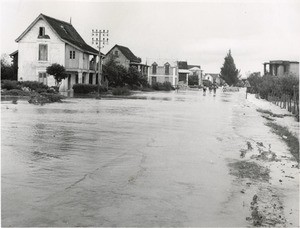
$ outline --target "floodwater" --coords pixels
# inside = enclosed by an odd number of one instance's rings
[[[203,96],[202,91],[181,91],[165,93],[150,93],[138,94],[145,99],[68,99],[62,103],[56,103],[40,106],[32,105],[23,99],[16,102],[2,100],[1,108],[2,118],[1,158],[2,172],[2,226],[189,226],[244,226],[249,225],[245,219],[249,212],[233,199],[236,193],[232,186],[234,178],[229,175],[228,160],[238,158],[241,145],[245,142],[241,128],[246,127],[243,112],[246,103],[244,91],[236,93],[223,93],[217,90],[217,95],[209,94]]]

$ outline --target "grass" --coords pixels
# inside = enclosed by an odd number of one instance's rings
[[[281,137],[282,140],[286,143],[289,148],[290,153],[292,154],[299,164],[299,141],[297,137],[291,132],[289,131],[287,127],[284,127],[275,123],[271,122],[269,122],[265,124],[270,127],[274,133]],[[283,137],[284,136],[286,137]]]
[[[291,116],[288,114],[276,114],[270,111],[271,110],[267,110],[259,108],[257,109],[256,110],[261,113],[271,115],[269,116],[275,117],[282,118],[286,116]]]
[[[259,111],[258,112],[271,115],[271,117],[274,113],[271,112],[271,111],[259,108],[255,110]]]

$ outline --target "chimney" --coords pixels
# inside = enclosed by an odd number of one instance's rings
[[[70,24],[72,24],[72,17],[70,17]]]

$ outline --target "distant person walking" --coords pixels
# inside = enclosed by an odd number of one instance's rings
[[[217,87],[218,86],[214,85],[213,88],[214,95],[216,95],[216,91]]]
[[[206,94],[206,91],[207,89],[205,85],[203,88],[203,96],[207,95]]]

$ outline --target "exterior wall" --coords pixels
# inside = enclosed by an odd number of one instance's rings
[[[66,69],[72,69],[85,70],[89,70],[89,55],[79,50],[68,44],[66,44],[65,51],[65,65]],[[75,59],[70,59],[70,51],[75,51]]]
[[[149,81],[148,81],[151,86],[152,84],[152,78],[155,77],[156,77],[156,81],[162,83],[168,81],[174,86],[176,86],[178,82],[178,70],[177,66],[171,66],[170,64],[169,70],[169,74],[165,74],[165,67],[163,66],[157,66],[157,69],[156,74],[153,74],[153,67],[151,64],[150,67],[148,69]]]
[[[104,59],[104,62],[102,63],[106,64],[112,57],[115,59],[116,63],[123,66],[127,69],[129,68],[130,64],[130,60],[127,59],[120,50],[116,47],[114,47],[108,54]],[[118,51],[118,56],[114,55],[115,51]]]
[[[205,75],[204,78],[205,80],[209,80],[209,81],[213,82],[213,77],[210,75]]]
[[[72,90],[73,85],[76,84],[76,79],[77,73],[75,72],[69,72],[68,75],[69,75],[68,78],[67,78],[63,80],[61,85],[59,89],[61,90],[59,91],[68,91],[69,89]],[[79,82],[80,84],[80,81]]]
[[[284,70],[284,66],[283,65],[279,65],[277,68],[277,75],[279,76],[283,76],[285,74]]]
[[[299,78],[299,63],[290,63],[290,67],[289,70],[290,74],[291,74]]]
[[[36,23],[18,43],[19,58],[18,59],[18,80],[23,80],[38,81],[38,72],[46,72],[46,68],[53,63],[57,63],[65,66],[65,45],[53,31],[44,20],[41,19]],[[39,48],[39,44],[48,44],[48,61],[38,61]],[[49,39],[38,39],[39,31],[39,27],[45,27],[45,34],[51,38]],[[47,76],[48,85],[50,86],[54,85],[55,80],[51,77]]]

